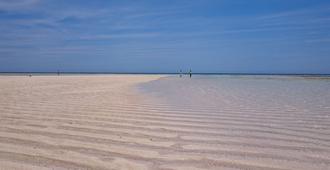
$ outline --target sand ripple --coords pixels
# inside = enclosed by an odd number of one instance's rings
[[[18,77],[0,76],[0,169],[190,169],[238,169],[255,170],[322,169],[330,168],[330,123],[329,106],[322,100],[328,100],[328,92],[323,96],[314,97],[314,104],[308,99],[291,100],[291,93],[300,93],[289,86],[282,89],[288,96],[278,92],[268,93],[269,81],[283,88],[278,80],[262,80],[260,90],[265,92],[260,94],[253,89],[250,80],[242,87],[213,83],[205,84],[205,80],[169,79],[165,78],[155,81],[159,76],[123,76],[54,76]],[[145,88],[152,90],[141,93],[141,82]],[[247,80],[227,80],[238,82]],[[307,80],[313,83],[318,80]],[[303,88],[309,88],[309,83]],[[286,98],[288,102],[281,100]]]

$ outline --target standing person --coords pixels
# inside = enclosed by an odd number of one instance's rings
[[[192,77],[192,73],[191,68],[189,72],[190,78]]]
[[[182,69],[180,69],[180,79],[182,76]]]

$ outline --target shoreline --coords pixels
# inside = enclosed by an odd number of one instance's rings
[[[48,77],[46,76],[55,77],[73,77],[77,76],[79,77],[98,76],[102,76],[106,77],[113,76],[150,76],[171,77],[176,77],[180,75],[181,74],[173,73],[62,73],[58,75],[57,73],[0,73],[0,77],[7,77],[5,76],[12,77]],[[314,75],[298,74],[212,74],[206,74],[194,73],[192,78],[209,77],[222,77],[243,78],[268,79],[290,79],[294,78],[310,80],[330,80],[330,75],[326,74],[322,75],[312,74]],[[188,76],[188,74],[183,74],[183,78]]]
[[[26,75],[30,74],[39,75],[58,75],[58,73],[61,75],[178,75],[181,73],[177,72],[0,72],[0,75]],[[330,74],[307,73],[207,73],[193,72],[193,75],[215,75],[213,76],[222,75],[243,76],[303,76],[310,77],[308,76],[330,77]],[[189,74],[188,72],[184,72],[181,74],[185,75]]]

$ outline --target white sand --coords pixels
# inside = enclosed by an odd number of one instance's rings
[[[276,78],[230,77],[194,77],[194,79],[170,77],[131,75],[119,75],[95,76],[36,76],[32,77],[16,76],[0,76],[0,169],[193,169],[266,169],[278,170],[282,169],[321,170],[327,169],[330,165],[330,81],[326,79],[289,78],[285,77]]]

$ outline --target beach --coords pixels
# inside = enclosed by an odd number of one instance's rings
[[[177,169],[198,170],[202,169],[247,170],[324,170],[330,168],[330,80],[326,78],[310,78],[295,76],[197,76],[180,78],[175,75],[60,75],[16,76],[2,75],[0,79],[0,169],[94,169],[154,169],[164,170]]]

